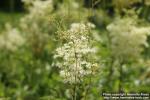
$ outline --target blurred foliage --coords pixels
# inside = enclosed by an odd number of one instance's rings
[[[10,13],[0,12],[0,83],[0,99],[9,100],[71,100],[74,92],[76,97],[72,100],[103,100],[102,92],[150,92],[150,45],[150,36],[142,34],[150,33],[149,29],[150,25],[150,0],[44,0],[22,0],[24,3],[25,12],[21,13]],[[97,60],[99,72],[94,76],[89,76],[81,83],[77,84],[76,93],[74,90],[74,84],[64,83],[62,77],[60,77],[60,68],[55,65],[56,59],[53,58],[56,53],[55,49],[67,42],[66,40],[59,40],[59,38],[64,36],[63,34],[59,35],[56,33],[63,32],[69,29],[72,23],[86,23],[88,22],[95,24],[95,29],[91,31],[89,36],[94,41],[92,45],[97,48],[97,53],[95,57]],[[130,61],[132,54],[136,54],[136,50],[139,51],[136,55],[137,57]],[[113,41],[114,38],[118,38],[116,42]],[[138,38],[135,34],[140,34]],[[143,28],[147,28],[146,32]],[[135,47],[138,47],[134,51]],[[129,51],[126,53],[123,51]],[[107,27],[111,26],[111,28]]]
[[[15,26],[17,26],[17,25],[19,21],[18,19],[19,19],[25,14],[23,13],[12,13],[0,12],[0,31],[2,31],[5,27],[5,23],[9,23]]]

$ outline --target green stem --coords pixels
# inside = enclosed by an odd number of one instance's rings
[[[123,91],[122,90],[123,76],[122,78],[123,74],[123,63],[124,62],[120,63],[120,67],[119,70],[120,74],[119,79],[119,92]]]
[[[73,40],[74,46],[74,50],[75,62],[76,66],[75,67],[75,77],[74,75],[75,79],[74,90],[74,96],[73,100],[77,100],[76,97],[77,84],[76,81],[77,83],[77,74],[76,76],[78,69],[77,70],[78,62],[77,61],[78,57],[77,59],[76,47],[74,42]]]
[[[77,88],[75,83],[74,92],[74,99],[72,100],[77,100],[76,97],[76,88]]]

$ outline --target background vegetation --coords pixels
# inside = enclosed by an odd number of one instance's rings
[[[103,100],[102,93],[105,92],[150,92],[150,49],[149,45],[150,43],[150,0],[23,0],[21,1],[17,0],[1,0],[0,3],[0,75],[0,100],[22,100],[98,100]],[[69,41],[63,37],[70,28],[73,23],[93,23],[95,27],[94,29],[88,29],[88,35],[91,40],[88,45],[97,49],[96,53],[89,57],[96,60],[87,60],[92,63],[96,61],[97,65],[95,75],[86,76],[82,82],[73,84],[64,81],[60,74],[61,70],[60,66],[57,65],[57,62],[63,62],[63,55],[61,59],[56,59],[54,57],[57,53],[57,48],[65,46],[63,45]],[[88,59],[87,55],[84,55],[83,59]],[[80,34],[79,38],[83,35],[84,34]]]

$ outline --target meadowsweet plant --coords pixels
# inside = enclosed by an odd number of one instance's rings
[[[10,61],[8,61],[8,57],[5,59],[11,65],[18,66],[19,66],[18,70],[19,68],[24,70],[24,72],[29,72],[25,74],[22,75],[27,78],[24,80],[28,80],[25,85],[32,88],[25,89],[27,90],[20,94],[24,97],[30,97],[30,92],[32,96],[33,95],[37,95],[37,97],[40,97],[49,95],[55,98],[51,99],[54,100],[56,97],[60,98],[58,97],[60,96],[56,95],[56,91],[60,95],[64,93],[60,93],[61,89],[63,90],[63,88],[61,84],[57,85],[55,85],[59,83],[57,79],[58,75],[56,74],[57,72],[56,68],[51,68],[51,66],[46,66],[48,65],[46,64],[51,65],[51,62],[53,62],[52,56],[52,52],[55,47],[60,42],[55,42],[54,38],[55,36],[54,34],[58,28],[56,24],[57,22],[58,24],[61,18],[61,25],[63,22],[63,25],[69,27],[70,23],[77,22],[81,20],[85,21],[86,20],[87,20],[88,13],[87,12],[88,10],[80,6],[79,7],[79,3],[72,0],[68,3],[68,2],[64,1],[58,5],[58,7],[54,4],[56,0],[23,0],[27,8],[27,12],[22,17],[17,25],[17,28],[10,29],[10,30],[4,33],[13,33],[13,36],[12,34],[8,34],[8,36],[3,36],[5,35],[1,33],[2,41],[0,39],[0,45],[1,43],[0,49],[2,49],[6,50],[5,47],[10,48],[14,50],[18,49],[15,54],[11,56]],[[82,39],[86,41],[82,42],[78,42],[82,44],[79,48],[83,48],[87,47],[90,45],[86,45],[87,38],[88,37],[83,35]],[[80,73],[80,77],[81,76],[89,75],[90,72],[84,70],[79,67],[77,67],[81,69]],[[85,59],[85,64],[82,63],[82,65],[92,64],[88,66],[91,67],[89,66],[97,66],[94,62],[94,61],[90,63],[90,59],[86,60]],[[21,39],[19,38],[18,37],[22,37],[23,34],[23,40],[24,38],[26,40],[24,44],[24,40],[23,41],[24,46],[19,50],[18,47],[20,47],[22,43]],[[85,33],[87,33],[89,25],[80,25],[84,27],[83,28],[82,30],[86,30]],[[72,25],[72,27],[77,28],[79,28],[78,24],[76,25]],[[79,83],[79,78],[77,79],[76,77],[76,82],[71,82],[74,83]],[[0,64],[3,68],[10,65],[7,65],[3,66],[3,63]],[[4,42],[9,44],[9,46],[4,46]],[[42,88],[43,94],[44,95],[39,95]],[[17,85],[21,85],[16,82],[15,86],[19,87],[21,87]],[[13,43],[8,41],[9,39],[13,40]],[[71,40],[67,40],[66,43],[68,45],[71,45],[67,43]],[[59,86],[58,87],[55,92],[55,86]],[[21,73],[23,72],[17,70],[16,72]],[[63,71],[69,71],[67,70],[62,70],[61,73],[63,73]],[[22,77],[21,74],[17,76]],[[2,60],[1,60],[1,62],[6,63]],[[93,68],[93,72],[91,73],[94,73],[94,67]],[[3,57],[0,57],[0,59],[3,59]],[[82,58],[86,59],[86,56]],[[81,75],[81,71],[83,71],[82,75]],[[11,78],[12,81],[15,78]],[[40,78],[40,80],[39,80],[35,78]],[[17,35],[17,38],[13,38],[16,36]],[[9,38],[8,37],[10,38],[6,40],[5,38]],[[46,73],[45,70],[45,65],[46,67]],[[12,92],[15,94],[16,91]],[[46,81],[46,80],[50,80],[51,81]],[[15,68],[12,68],[15,70],[16,66]],[[10,76],[12,75],[10,72]],[[52,83],[48,82],[52,81]],[[25,86],[21,86],[22,88]],[[77,15],[82,14],[79,16]],[[66,81],[69,82],[70,84],[70,81]],[[76,29],[72,30],[73,31]],[[77,45],[77,40],[76,43]],[[86,51],[89,52],[91,51]],[[55,77],[50,77],[53,76]],[[84,46],[85,43],[85,47]]]
[[[136,19],[134,18],[122,18],[124,19],[117,18],[115,21],[107,26],[107,29],[109,32],[111,40],[111,45],[112,55],[117,58],[121,58],[125,60],[134,60],[139,58],[141,53],[142,52],[144,48],[142,47],[148,47],[147,38],[149,34],[150,36],[150,27],[140,27],[138,24]]]
[[[64,80],[65,83],[77,83],[82,82],[85,76],[95,74],[95,72],[98,66],[97,67],[97,63],[94,62],[92,58],[92,56],[96,53],[96,49],[91,46],[90,41],[89,32],[90,34],[90,28],[94,28],[94,25],[89,23],[88,24],[78,23],[73,23],[71,26],[71,28],[69,30],[58,33],[59,35],[60,33],[63,37],[60,39],[64,39],[66,42],[61,46],[56,49],[56,53],[54,56],[54,58],[58,58],[60,59],[58,63],[57,61],[57,65],[60,69],[60,75]]]
[[[150,27],[143,27],[138,24],[138,19],[135,17],[127,17],[123,18],[118,18],[113,22],[107,26],[107,29],[109,33],[110,41],[111,57],[113,58],[113,62],[114,62],[118,63],[115,65],[119,67],[117,67],[117,72],[119,72],[118,81],[119,79],[119,84],[118,88],[120,92],[121,91],[123,87],[124,73],[124,71],[128,68],[125,66],[128,66],[129,62],[132,64],[136,61],[137,62],[139,62],[141,58],[142,59],[141,53],[143,52],[144,48],[145,46],[145,48],[149,46],[147,42],[147,38],[149,34],[150,36]],[[113,65],[114,67],[114,63],[111,63],[110,74],[110,76],[113,72],[111,71],[114,70]],[[130,66],[131,68],[131,65]]]
[[[53,8],[53,1],[51,0],[35,0],[31,1],[27,0],[23,0],[23,2],[27,5],[27,9],[28,13],[20,19],[20,21],[19,26],[22,33],[23,34],[25,34],[25,38],[28,40],[26,44],[27,44],[29,48],[31,48],[32,51],[35,56],[39,56],[43,54],[44,50],[48,50],[47,49],[52,43],[52,35],[50,38],[50,34],[53,34],[54,29],[52,24],[50,20],[53,20],[52,16],[54,15],[52,14]]]
[[[21,46],[25,43],[25,40],[23,36],[22,36],[17,28],[12,28],[10,24],[6,24],[6,29],[0,36],[0,49],[2,49],[10,51],[14,51],[19,50],[17,49]]]

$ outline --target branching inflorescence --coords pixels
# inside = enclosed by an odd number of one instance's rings
[[[62,46],[57,48],[56,51],[56,55],[55,53],[54,58],[59,58],[59,62],[57,62],[57,66],[61,69],[60,74],[61,78],[62,76],[64,80],[64,82],[71,83],[78,83],[82,81],[85,76],[94,74],[98,66],[97,65],[93,60],[93,57],[91,57],[95,54],[96,50],[94,47],[93,49],[90,43],[90,39],[89,35],[91,27],[92,28],[94,28],[94,25],[89,23],[88,24],[78,23],[73,23],[71,26],[71,28],[69,30],[61,32],[58,32],[58,34],[62,34],[61,40],[62,39],[66,40],[65,41],[65,42]]]

